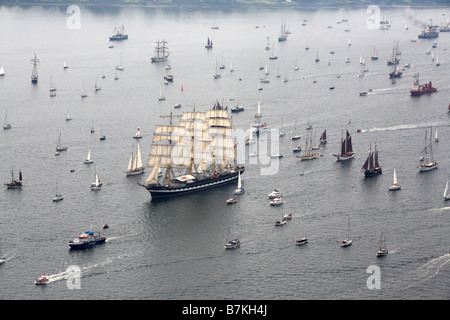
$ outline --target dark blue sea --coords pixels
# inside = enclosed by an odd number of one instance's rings
[[[450,176],[450,114],[447,110],[450,99],[450,33],[441,33],[433,49],[433,39],[417,39],[426,22],[440,25],[449,21],[450,8],[381,8],[377,16],[362,9],[204,9],[120,7],[109,9],[83,6],[68,11],[66,6],[0,6],[0,63],[6,74],[0,78],[0,118],[6,117],[13,128],[0,132],[0,173],[3,188],[0,192],[0,253],[7,261],[0,266],[0,300],[70,300],[85,299],[204,300],[246,299],[257,300],[386,300],[446,300],[450,298],[450,203],[443,200],[444,187]],[[155,124],[168,124],[166,116],[194,110],[207,111],[218,101],[225,106],[243,105],[245,111],[231,114],[234,129],[248,130],[260,100],[263,121],[272,129],[287,131],[279,140],[279,150],[284,156],[269,174],[263,169],[271,166],[260,157],[246,161],[242,181],[245,191],[232,206],[225,203],[236,188],[235,184],[155,203],[142,185],[151,169],[143,175],[128,178],[124,172],[138,142],[147,163]],[[300,161],[291,150],[299,143],[304,150],[308,133],[315,142],[326,128],[328,143],[320,148],[318,160]],[[433,153],[439,169],[418,173],[419,157],[431,129],[438,132],[439,142],[433,142]],[[84,250],[70,250],[68,242],[86,230],[104,232],[106,243]],[[360,169],[376,143],[383,174],[366,179]],[[341,136],[346,129],[352,136],[355,159],[338,163],[332,155],[339,152]],[[417,72],[422,83],[432,81],[438,92],[414,98],[409,95]],[[394,69],[386,64],[397,41],[402,75],[393,84],[388,76]],[[151,63],[157,41],[165,39],[171,55],[166,63]],[[10,191],[3,184],[11,181],[11,170],[23,173],[23,188]],[[130,39],[112,43],[108,40],[114,28],[124,24]],[[268,194],[276,188],[282,190],[284,205],[270,207]],[[390,253],[381,259],[375,255],[383,232]],[[389,30],[374,29],[371,24],[376,17],[392,21]],[[39,84],[30,84],[34,53],[38,60]],[[240,238],[241,248],[225,251],[224,244],[232,237]],[[68,150],[55,157],[55,147],[60,133]],[[402,190],[389,193],[395,167]],[[104,185],[99,192],[89,190],[96,172]],[[283,20],[289,33],[287,41],[277,42]],[[273,225],[287,212],[294,215],[282,228]],[[51,281],[45,286],[36,286],[34,282],[44,272]],[[225,65],[220,79],[213,79],[218,61]],[[167,63],[175,82],[163,84]],[[290,139],[295,125],[304,139],[294,142]],[[342,249],[338,243],[349,235],[354,244]],[[309,243],[297,247],[293,241],[306,236]],[[365,77],[359,77],[361,57],[365,60]],[[138,126],[143,137],[139,142],[132,138]],[[212,51],[204,48],[208,37],[215,43]],[[51,202],[57,191],[65,197],[61,202]],[[259,83],[267,66],[269,83]],[[93,165],[83,164],[90,148]],[[49,89],[52,84],[57,88],[56,97],[50,97]],[[159,102],[160,89],[167,100]],[[124,71],[114,70],[121,61]],[[96,80],[102,89],[94,92]],[[375,51],[380,59],[370,60]],[[314,130],[305,130],[309,122]],[[83,89],[88,96],[81,99]],[[70,68],[63,69],[64,60]]]

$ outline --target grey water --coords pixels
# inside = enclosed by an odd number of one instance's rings
[[[22,170],[24,187],[20,190],[0,189],[0,254],[7,260],[0,268],[0,299],[148,299],[152,300],[211,299],[449,299],[450,270],[450,206],[443,201],[444,185],[449,178],[450,132],[448,107],[450,94],[450,33],[440,33],[437,49],[432,49],[433,40],[416,39],[426,21],[445,22],[450,14],[449,8],[382,8],[381,17],[392,21],[389,31],[369,28],[367,8],[327,10],[201,9],[125,7],[110,9],[81,6],[78,17],[66,12],[67,7],[0,6],[0,63],[6,74],[0,78],[0,118],[7,114],[13,129],[0,131],[0,176],[5,183]],[[124,172],[138,141],[132,138],[138,126],[143,137],[139,142],[146,163],[150,151],[154,125],[170,121],[161,117],[186,111],[211,109],[216,101],[230,108],[240,103],[246,111],[232,114],[234,128],[248,130],[259,99],[264,121],[273,129],[286,131],[286,136],[279,138],[279,151],[284,154],[272,174],[262,174],[267,162],[246,160],[242,178],[245,191],[232,206],[225,204],[236,186],[231,185],[164,201],[152,201],[149,193],[140,185],[151,170],[140,176],[127,177]],[[320,158],[302,163],[291,150],[297,145],[290,139],[295,124],[303,137],[307,136],[306,124],[311,122],[314,142],[326,128],[328,143],[319,150]],[[420,174],[417,168],[426,133],[432,125],[441,140],[432,146],[440,168]],[[70,250],[68,242],[85,230],[102,231],[108,242],[86,250]],[[360,170],[370,149],[377,143],[383,175],[366,179]],[[332,153],[338,153],[343,130],[351,132],[356,157],[347,163],[336,162]],[[388,77],[393,68],[387,65],[395,41],[399,41],[400,66],[412,64],[394,84]],[[432,81],[438,92],[413,99],[409,92],[418,71],[422,83]],[[151,63],[156,41],[165,39],[171,53],[167,63]],[[114,27],[124,24],[130,39],[110,44],[108,38]],[[271,208],[267,195],[275,188],[282,190],[284,205]],[[30,79],[34,54],[39,58],[39,83],[32,86]],[[382,258],[375,257],[382,232],[386,237],[389,254]],[[81,272],[78,288],[68,289],[72,276],[68,270],[75,265]],[[240,237],[241,247],[232,251],[223,249],[230,237]],[[379,267],[378,288],[370,288],[371,266]],[[283,18],[290,33],[286,42],[277,42]],[[97,193],[88,188],[97,172],[104,185]],[[284,227],[275,227],[274,222],[290,211],[294,216]],[[55,157],[55,148],[59,133],[68,150]],[[389,193],[395,167],[402,189]],[[171,64],[174,83],[163,84],[166,64]],[[338,242],[347,237],[349,217],[352,246],[342,249]],[[44,271],[51,281],[45,286],[35,286],[34,282]],[[225,64],[221,79],[213,79],[217,61]],[[366,60],[367,74],[358,78],[361,56]],[[259,82],[267,63],[270,83]],[[300,247],[293,243],[298,238],[307,236],[309,243]],[[83,163],[89,149],[94,163],[89,166]],[[212,51],[204,48],[208,37],[215,43]],[[56,191],[65,197],[61,202],[52,203]],[[438,56],[441,66],[436,66],[427,50]],[[57,88],[55,98],[48,95],[51,83]],[[370,60],[375,47],[379,60]],[[159,101],[160,88],[167,100]],[[124,71],[114,70],[121,61]],[[102,90],[93,91],[97,80]],[[81,98],[83,88],[89,96]],[[305,148],[305,138],[298,142]],[[336,23],[345,17],[349,22]],[[64,60],[70,67],[63,69]]]

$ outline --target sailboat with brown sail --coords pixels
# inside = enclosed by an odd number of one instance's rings
[[[347,129],[346,132],[346,137],[341,137],[341,150],[339,154],[334,154],[334,157],[335,155],[337,161],[344,161],[349,160],[353,158],[355,154],[353,151],[352,146],[352,141],[351,136],[348,131]]]
[[[368,156],[366,160],[366,161],[361,169],[362,172],[364,172],[365,176],[371,176],[378,175],[382,173],[382,169],[378,161],[378,150],[376,144],[375,145],[375,151],[372,151],[371,146],[370,147],[369,155]]]

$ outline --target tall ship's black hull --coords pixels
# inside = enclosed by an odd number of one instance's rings
[[[229,184],[235,182],[238,178],[239,170],[241,174],[246,170],[241,166],[240,169],[230,173],[226,174],[222,174],[215,178],[212,177],[203,179],[190,183],[182,184],[175,186],[166,186],[150,185],[144,186],[149,192],[151,194],[152,200],[157,199],[162,199],[166,198],[179,196],[202,191],[218,187]]]
[[[382,174],[382,169],[380,168],[376,168],[373,170],[368,170],[364,171],[365,176],[368,177],[377,175]]]

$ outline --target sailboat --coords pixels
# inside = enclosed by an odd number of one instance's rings
[[[146,188],[151,195],[152,200],[173,197],[220,187],[233,182],[237,180],[239,175],[245,171],[244,167],[236,164],[235,144],[232,135],[232,123],[228,114],[228,110],[216,102],[212,110],[187,112],[183,112],[178,124],[173,123],[173,115],[163,117],[170,118],[170,123],[157,125],[154,133],[152,146],[147,166],[153,168],[144,183],[140,185]],[[224,139],[220,141],[208,138],[215,133],[220,133]],[[194,126],[201,124],[200,128],[194,130]],[[212,146],[216,152],[210,153]],[[189,150],[200,150],[193,153]],[[158,174],[161,167],[162,175]],[[180,134],[184,137],[180,141]],[[191,130],[185,131],[188,126]]]
[[[398,184],[396,170],[394,167],[393,180],[393,184],[389,187],[389,191],[393,191],[401,189],[401,185]]]
[[[58,140],[56,147],[56,151],[58,152],[62,151],[66,151],[68,148],[66,146],[62,146],[61,141],[61,132],[60,132]]]
[[[81,94],[81,98],[83,98],[87,97],[87,93],[84,88],[84,81],[83,84],[83,89]]]
[[[325,144],[327,143],[326,132],[326,128],[321,135],[319,139],[320,144],[324,145]]]
[[[425,141],[426,145],[422,151],[422,153],[426,154],[424,161],[424,162],[418,165],[419,171],[419,172],[423,172],[432,170],[437,168],[438,163],[434,158],[432,146],[433,143],[431,139],[432,133],[432,127],[431,129],[430,140],[428,145],[426,139]],[[426,134],[427,136],[427,131]]]
[[[63,65],[63,69],[67,69],[68,67],[68,65],[66,61],[64,61]]]
[[[89,164],[93,163],[93,160],[91,158],[91,153],[89,148],[88,153],[86,160],[84,162],[85,164]]]
[[[312,134],[310,134],[309,140],[308,137],[305,139],[305,153],[302,155],[298,155],[296,156],[302,160],[312,160],[318,158],[319,158],[319,153],[313,153],[312,150]]]
[[[382,173],[382,169],[379,164],[378,161],[378,150],[376,144],[375,145],[375,151],[372,151],[370,145],[370,150],[367,158],[365,163],[364,164],[361,169],[362,172],[364,172],[365,176],[372,176],[377,175]]]
[[[236,190],[232,193],[235,194],[241,194],[245,192],[246,191],[242,188],[241,175],[240,177],[240,173],[239,171],[238,178],[238,185]]]
[[[447,179],[447,181],[446,186],[444,192],[444,201],[449,200],[450,200],[449,184]]]
[[[64,199],[63,198],[62,194],[59,194],[58,192],[58,188],[57,183],[56,181],[56,186],[55,197],[51,200],[54,202],[60,201]]]
[[[348,219],[348,230],[347,237],[346,239],[341,241],[340,244],[341,247],[346,247],[351,245],[352,244],[352,240],[349,238],[350,228],[350,216]]]
[[[207,43],[205,46],[205,48],[210,49],[214,48],[213,47],[213,44],[212,39],[211,41],[209,37],[208,36]]]
[[[225,66],[223,62],[223,51],[222,53],[221,62],[219,68],[220,69],[225,69]]]
[[[136,154],[134,157],[132,152],[131,155],[129,163],[128,161],[128,166],[126,171],[125,172],[128,176],[132,176],[144,173],[145,169],[144,165],[142,164],[141,149],[138,143]]]
[[[120,64],[117,66],[115,66],[116,71],[117,70],[122,70],[120,71],[124,70],[124,68],[122,64],[122,51],[120,54]]]
[[[378,60],[378,57],[376,48],[374,47],[373,55],[371,56],[371,60]]]
[[[293,131],[292,141],[293,140],[297,140],[301,138],[302,137],[298,134],[297,123],[296,121]]]
[[[17,189],[22,187],[22,181],[23,179],[22,174],[22,173],[19,169],[19,179],[17,180],[15,180],[14,175],[14,169],[12,169],[11,172],[11,182],[5,184],[8,190],[9,189]]]
[[[101,89],[101,88],[98,84],[98,78],[97,76],[96,81],[94,86],[95,92],[102,90]]]
[[[318,50],[317,48],[316,55],[315,62],[319,62],[320,60],[318,54]]]
[[[143,166],[140,148],[139,143],[137,146],[136,156],[134,156],[132,152],[128,165],[127,169],[125,172],[127,176],[134,175],[136,175],[144,173],[145,169],[145,167]]]
[[[140,133],[140,127],[138,127],[136,132],[134,136],[132,137],[136,139],[141,139],[142,137]]]
[[[7,111],[6,109],[5,116],[3,124],[3,129],[11,129],[11,125],[8,123],[7,116]]]
[[[255,115],[255,118],[259,118],[262,117],[261,110],[260,102],[258,99],[257,112]]]
[[[151,62],[159,62],[166,61],[168,58],[170,54],[167,47],[166,48],[167,41],[163,40],[164,41],[159,41],[159,39],[156,43],[157,45],[155,48],[155,56],[151,58]]]
[[[53,92],[57,90],[56,87],[54,87],[52,80],[52,74],[51,76],[51,81],[49,89],[50,92]]]
[[[160,94],[158,100],[161,101],[166,100],[165,96],[162,95],[162,87],[160,84]]]
[[[31,77],[31,81],[33,84],[37,84],[38,83],[38,79],[37,64],[39,61],[40,60],[36,58],[36,54],[34,54],[34,59],[31,60],[32,63],[33,61],[33,67]]]
[[[277,60],[278,58],[278,57],[274,55],[274,44],[272,44],[272,53],[270,57],[268,58],[271,60]]]
[[[352,146],[352,141],[351,136],[348,131],[347,129],[346,131],[346,135],[345,140],[342,136],[341,139],[341,150],[339,154],[335,154],[332,156],[335,156],[337,161],[345,161],[353,158],[355,154],[353,151]]]
[[[90,185],[91,190],[100,190],[102,186],[102,181],[99,180],[97,172],[95,172],[95,181],[92,183]]]
[[[215,71],[214,78],[215,79],[221,78],[221,74],[219,72],[218,62],[216,58],[216,67]]]
[[[278,38],[279,43],[280,42],[282,41],[286,41],[287,39],[286,29],[285,22],[282,21],[280,35]]]
[[[439,56],[437,54],[436,61],[436,66],[440,66],[439,60]]]
[[[3,66],[0,66],[0,76],[4,76],[5,74]]]
[[[377,251],[377,257],[381,257],[386,255],[388,254],[388,250],[386,246],[386,240],[383,233],[381,233],[381,237],[379,249]]]

